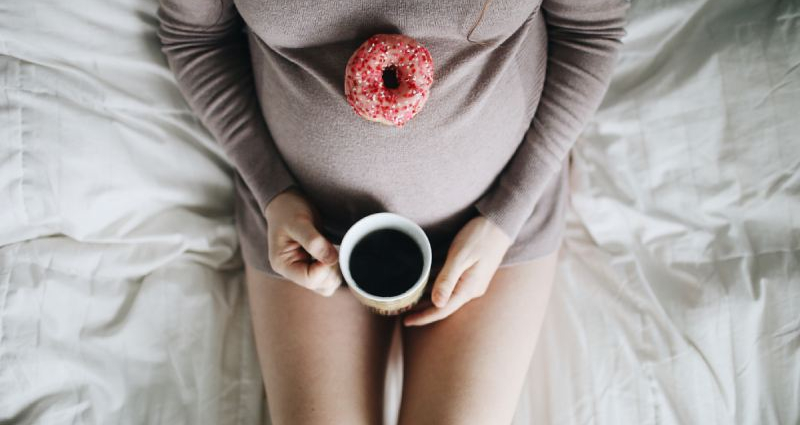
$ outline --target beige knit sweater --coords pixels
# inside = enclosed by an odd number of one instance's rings
[[[263,232],[266,228],[260,213],[275,195],[295,184],[321,212],[325,234],[336,241],[359,218],[376,211],[392,211],[413,219],[427,231],[441,254],[462,224],[480,212],[516,241],[503,264],[536,256],[545,237],[551,246],[561,231],[546,231],[545,226],[560,228],[566,181],[562,166],[569,150],[605,94],[622,35],[627,2],[623,0],[492,0],[469,39],[467,35],[480,14],[484,0],[423,1],[419,0],[329,1],[303,0],[161,0],[159,38],[180,88],[193,110],[225,149],[240,178],[240,211],[238,215],[244,244],[257,256],[266,257]],[[401,129],[363,120],[351,110],[343,94],[345,65],[354,49],[375,33],[404,33],[427,47],[434,60],[435,78],[426,107]]]

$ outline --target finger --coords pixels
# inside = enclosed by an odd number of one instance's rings
[[[468,261],[464,260],[457,253],[454,255],[449,255],[437,277],[432,289],[431,298],[434,304],[440,308],[444,307],[447,303],[462,275],[471,265]]]
[[[333,295],[340,286],[343,280],[339,271],[338,267],[335,265],[329,267],[330,271],[326,277],[318,286],[314,288],[315,291],[326,297]]]
[[[321,283],[325,281],[331,271],[332,266],[321,262],[301,258],[286,264],[284,268],[284,273],[285,277],[300,285],[312,290],[319,288]]]
[[[418,311],[421,311],[434,306],[432,302],[431,302],[429,298],[424,298],[420,300],[417,303],[407,311],[404,314],[408,315]]]
[[[338,260],[338,252],[334,245],[329,241],[319,232],[310,219],[295,219],[287,228],[287,233],[298,242],[314,258],[327,264],[335,264]]]
[[[287,234],[285,240],[275,242],[270,245],[270,249],[275,251],[270,257],[269,261],[274,270],[286,278],[301,286],[314,290],[325,280],[330,273],[329,267],[335,267],[338,271],[338,264],[330,265],[314,260],[310,254],[302,247],[300,243],[294,240]]]
[[[456,311],[472,298],[467,295],[465,291],[455,291],[448,303],[443,308],[432,306],[406,315],[403,319],[404,326],[420,326],[444,319]]]

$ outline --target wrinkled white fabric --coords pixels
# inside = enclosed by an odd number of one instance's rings
[[[232,173],[218,147],[188,111],[161,54],[155,34],[155,1],[122,0],[113,0],[0,2],[0,295],[0,424],[257,424],[263,417],[263,392],[254,349],[233,222]]]
[[[800,2],[726,0],[636,1],[631,10],[629,31],[613,83],[599,112],[574,149],[571,206],[556,286],[515,424],[800,424],[800,118]]]
[[[574,149],[568,226],[552,300],[513,424],[792,424],[800,421],[800,135],[800,6],[796,1],[638,1],[631,7],[629,28],[615,77],[603,106]],[[0,422],[19,424],[265,424],[265,402],[252,339],[232,210],[232,171],[215,143],[189,112],[158,49],[155,33],[156,0],[41,0],[0,3]],[[395,420],[402,368],[396,339],[388,378],[387,424]]]

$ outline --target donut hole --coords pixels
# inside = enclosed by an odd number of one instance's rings
[[[385,87],[391,89],[395,89],[399,87],[399,81],[396,68],[394,65],[390,65],[383,70],[382,77],[383,82]]]

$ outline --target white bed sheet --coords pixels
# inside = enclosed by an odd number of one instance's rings
[[[155,33],[155,0],[84,1],[0,1],[0,278],[0,424],[263,424],[264,403],[241,278],[241,262],[233,223],[231,170],[217,145],[190,114],[161,55]]]
[[[639,1],[633,4],[628,35],[615,78],[603,106],[575,148],[568,228],[552,300],[514,423],[679,424],[800,424],[800,180],[800,7],[797,2],[729,0]],[[159,51],[155,33],[155,0],[39,0],[0,4],[0,423],[28,424],[93,423],[248,424],[265,422],[265,404],[252,341],[232,212],[231,169],[215,143],[190,114]],[[395,418],[401,370],[397,343],[388,375],[387,424]]]
[[[569,232],[562,250],[558,281],[518,415],[517,424],[800,424],[800,70],[800,1],[690,1],[637,1],[630,11],[629,33],[612,84],[600,110],[574,150]]]

